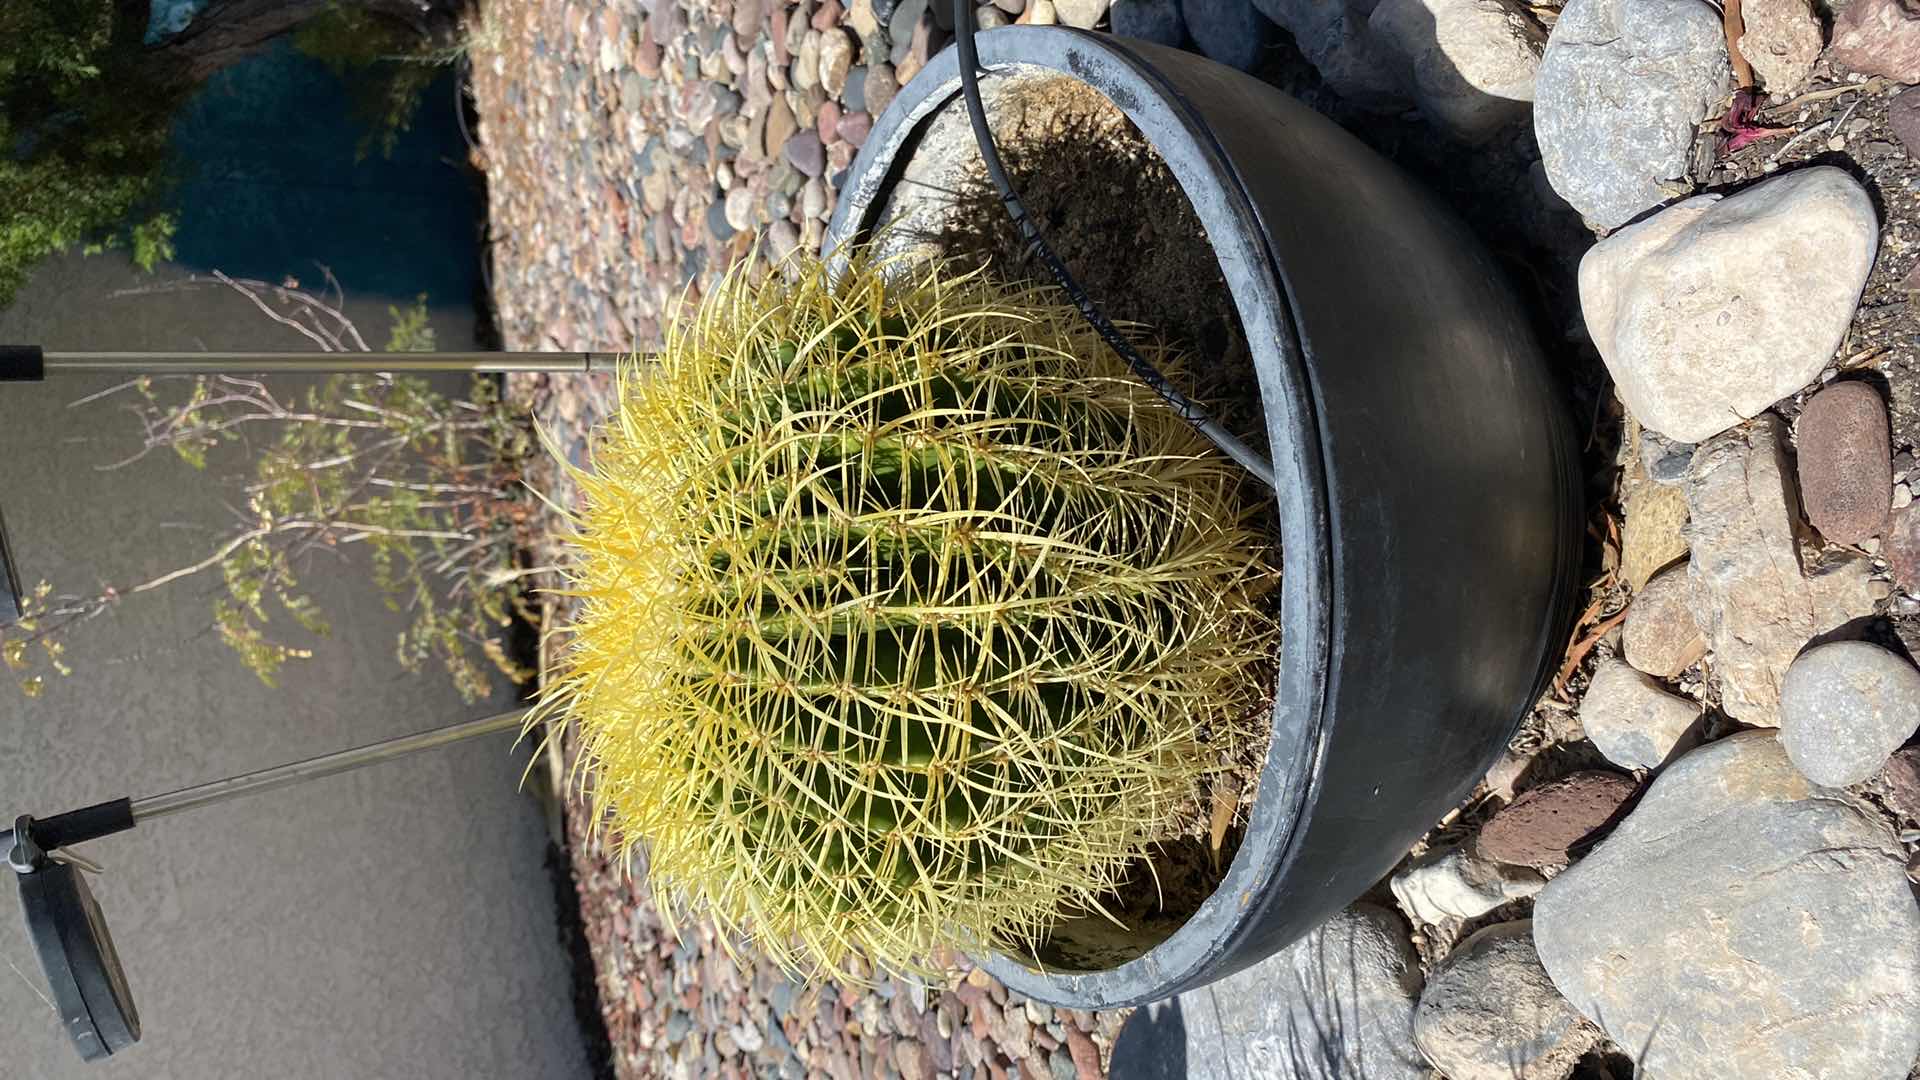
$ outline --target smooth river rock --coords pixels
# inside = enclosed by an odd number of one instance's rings
[[[1720,16],[1699,0],[1569,0],[1552,30],[1535,83],[1534,127],[1547,175],[1554,189],[1585,217],[1602,228],[1616,228],[1645,211],[1688,191],[1691,185],[1673,183],[1686,176],[1697,125],[1726,93],[1729,71]]]
[[[1920,670],[1904,658],[1874,644],[1862,641],[1842,641],[1815,646],[1800,655],[1788,669],[1781,690],[1780,739],[1794,765],[1810,780],[1825,787],[1843,787],[1866,780],[1885,767],[1890,755],[1920,728]]]
[[[1779,685],[1789,665],[1811,639],[1871,613],[1888,589],[1872,579],[1870,560],[1849,551],[1835,551],[1813,564],[1801,543],[1800,511],[1786,456],[1784,423],[1772,413],[1699,446],[1685,489],[1689,505],[1691,607],[1712,652],[1712,666],[1721,683],[1723,711],[1752,726],[1778,726]]]
[[[1523,12],[1510,7],[1502,0],[1381,0],[1368,24],[1399,55],[1416,101],[1433,119],[1457,137],[1470,142],[1484,141],[1505,127],[1529,118],[1544,36]]]
[[[1595,1031],[1557,990],[1541,966],[1532,939],[1532,921],[1523,920],[1484,927],[1455,946],[1429,980],[1415,1013],[1414,1027],[1417,1044],[1449,1080],[1512,1080],[1516,1077],[1559,1077],[1568,1075],[1576,1061],[1595,1040]]]
[[[1762,1080],[1821,1077],[1896,1080],[1905,1077],[1920,1050],[1920,913],[1905,874],[1905,853],[1877,812],[1860,801],[1816,787],[1794,768],[1772,732],[1743,732],[1694,751],[1667,768],[1628,818],[1593,853],[1554,879],[1535,901],[1534,936],[1541,962],[1559,991],[1661,1080]]]
[[[1828,540],[1841,544],[1856,544],[1881,534],[1888,523],[1892,477],[1888,411],[1877,390],[1866,382],[1849,380],[1832,383],[1809,397],[1798,419],[1796,446],[1800,490],[1808,520]]]
[[[1849,325],[1877,249],[1879,227],[1871,199],[1858,182],[1839,168],[1820,166],[1784,173],[1726,197],[1706,195],[1686,200],[1595,245],[1580,262],[1579,287],[1585,322],[1626,406],[1641,424],[1672,439],[1697,443],[1752,417],[1813,380],[1833,356]]]
[[[1669,692],[1655,680],[1617,657],[1600,661],[1579,707],[1579,720],[1588,738],[1608,761],[1628,769],[1658,769],[1702,714],[1698,703]]]

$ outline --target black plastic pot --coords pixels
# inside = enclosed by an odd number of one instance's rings
[[[1484,774],[1529,708],[1566,639],[1577,575],[1581,513],[1570,426],[1520,307],[1475,239],[1402,173],[1317,113],[1253,78],[1181,51],[1066,28],[1012,26],[978,36],[984,81],[1074,77],[1122,109],[1169,165],[1208,231],[1252,347],[1277,475],[1284,563],[1283,640],[1271,746],[1245,836],[1222,884],[1193,915],[1134,959],[1097,970],[1043,952],[1044,972],[1002,955],[980,959],[1013,989],[1044,1001],[1090,1008],[1146,1003],[1224,976],[1280,950],[1372,887]],[[852,169],[829,233],[830,248],[873,229],[915,153],[973,153],[972,144],[931,146],[921,139],[941,111],[960,109],[956,55],[951,49],[933,59],[879,118]]]

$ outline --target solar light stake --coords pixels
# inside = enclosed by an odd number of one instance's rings
[[[507,712],[140,799],[121,798],[41,820],[20,814],[10,830],[0,831],[0,850],[17,876],[25,922],[67,1033],[84,1061],[97,1061],[134,1045],[141,1033],[137,1011],[106,922],[78,866],[55,855],[58,849],[123,831],[149,820],[344,772],[524,725],[526,709]]]
[[[628,354],[613,352],[489,352],[485,351],[400,353],[321,352],[130,352],[47,351],[38,346],[0,346],[0,381],[41,381],[50,375],[114,373],[131,374],[320,374],[362,372],[424,373],[435,372],[497,373],[516,372],[582,373],[613,370]]]

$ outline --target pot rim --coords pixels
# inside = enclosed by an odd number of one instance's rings
[[[1220,885],[1176,931],[1142,955],[1115,968],[1085,972],[1037,969],[1004,953],[977,956],[975,960],[1014,991],[1037,999],[1092,1009],[1141,1004],[1208,982],[1250,935],[1255,917],[1268,906],[1320,791],[1327,681],[1334,634],[1331,554],[1335,545],[1317,404],[1293,314],[1292,295],[1254,201],[1209,127],[1192,106],[1126,40],[1067,27],[1011,25],[975,35],[985,83],[996,68],[1025,65],[1079,79],[1124,112],[1166,162],[1205,228],[1245,331],[1257,376],[1276,477],[1283,565],[1281,596],[1282,637],[1270,743],[1245,835]],[[948,48],[935,57],[897,96],[875,125],[855,160],[826,235],[825,256],[872,224],[924,124],[945,107],[961,107],[957,50]]]

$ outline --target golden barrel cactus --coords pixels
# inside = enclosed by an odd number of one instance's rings
[[[578,558],[570,586],[582,603],[564,674],[548,691],[541,713],[552,723],[576,723],[596,817],[625,848],[642,847],[654,892],[670,913],[676,900],[745,932],[789,967],[829,971],[857,953],[891,970],[920,970],[936,945],[1028,951],[1060,915],[1091,910],[1150,843],[1177,829],[1206,773],[1244,754],[1262,730],[1277,626],[1262,602],[1278,581],[1273,554],[1242,503],[1242,475],[1133,378],[1054,292],[1009,293],[945,266],[882,267],[858,255],[840,277],[811,260],[756,283],[736,270],[671,334],[658,361],[622,372],[617,413],[598,435],[575,527]]]

